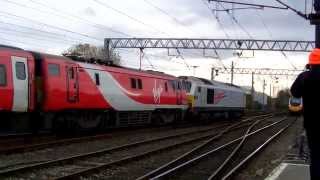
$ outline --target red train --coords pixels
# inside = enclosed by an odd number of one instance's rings
[[[4,46],[0,46],[0,129],[6,129],[13,128],[18,131],[29,127],[36,127],[42,129],[85,129],[113,127],[154,123],[158,124],[177,121],[182,119],[188,107],[186,92],[184,88],[184,81],[178,78],[163,73],[150,71],[139,71],[130,69],[76,61],[66,57],[33,52],[13,47]]]

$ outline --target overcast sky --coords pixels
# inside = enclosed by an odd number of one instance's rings
[[[68,0],[0,0],[0,44],[12,45],[27,49],[50,53],[59,54],[74,44],[81,43],[88,43],[96,45],[103,45],[103,39],[107,37],[166,37],[189,38],[241,38],[293,40],[314,40],[314,27],[307,21],[288,10],[269,9],[259,10],[254,9],[233,11],[228,13],[224,12],[214,12],[210,9],[223,8],[213,2],[209,4],[204,0]],[[146,50],[142,64],[144,69],[153,69],[176,75],[193,75],[210,78],[210,66],[230,66],[231,61],[235,61],[236,67],[241,67],[301,69],[307,61],[307,53],[286,53],[287,58],[279,52],[254,52],[255,56],[251,58],[241,58],[233,57],[234,51],[218,51],[223,60],[202,57],[203,51],[191,51],[181,50],[183,59],[168,55],[167,50]],[[118,50],[122,58],[122,65],[138,68],[139,53],[135,50]],[[304,1],[298,0],[282,0],[300,11],[305,11]],[[281,6],[274,0],[241,0],[241,2],[262,3],[268,5]],[[249,85],[248,77],[242,76],[236,76],[235,83],[242,85]],[[281,88],[290,85],[293,77],[286,77],[282,84],[280,83]],[[268,77],[257,77],[257,89],[263,79],[267,79],[271,84],[272,80]],[[230,80],[229,76],[219,75],[217,79],[223,81]],[[307,4],[307,12],[311,12],[311,0]],[[205,53],[210,56],[215,55],[211,50]],[[253,52],[246,52],[246,56],[251,57]],[[231,8],[231,5],[223,4],[224,8]],[[170,50],[170,55],[178,53]],[[195,69],[191,66],[200,66]],[[236,8],[241,6],[233,6]]]

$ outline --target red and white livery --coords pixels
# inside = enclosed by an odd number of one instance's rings
[[[0,46],[0,111],[4,114],[13,113],[28,116],[31,114],[43,120],[36,122],[43,127],[71,127],[90,128],[133,125],[151,123],[151,119],[155,123],[164,123],[168,121],[172,122],[183,118],[183,114],[188,107],[186,93],[181,80],[173,76],[158,72],[141,71],[117,67],[75,61],[65,57],[25,51],[21,49],[4,46]],[[29,121],[35,121],[33,117]]]

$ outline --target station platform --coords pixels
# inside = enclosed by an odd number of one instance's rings
[[[282,162],[282,163],[277,166],[269,175],[265,180],[309,180],[310,178],[309,165],[310,161],[309,150],[307,143],[307,139],[304,131],[296,140],[295,144],[292,148],[288,153]]]
[[[278,167],[271,172],[271,174],[264,180],[309,180],[310,178],[309,169],[309,165],[305,164],[299,164],[285,163],[281,163]]]
[[[283,162],[285,163],[281,163],[278,167],[274,169],[271,173],[265,180],[309,180],[310,178],[309,169],[309,165],[307,164],[299,164],[287,163]]]

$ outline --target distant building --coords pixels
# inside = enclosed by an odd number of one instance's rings
[[[270,97],[265,93],[263,94],[262,92],[256,91],[254,93],[254,101],[258,102],[258,103],[266,105],[268,104],[267,101],[267,99]],[[247,95],[251,95],[251,87],[249,86],[241,86],[241,87],[245,92]]]

